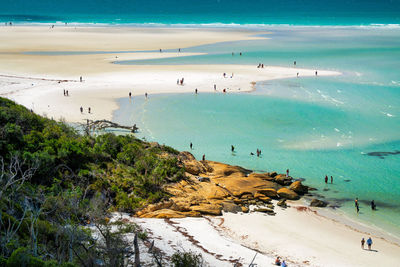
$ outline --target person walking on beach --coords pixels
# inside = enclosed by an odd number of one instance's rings
[[[179,79],[177,79],[177,85],[179,85],[180,81],[179,83]]]
[[[191,141],[190,143],[190,149],[192,150],[193,149],[193,145]]]
[[[88,112],[90,115],[91,111],[91,108],[89,106],[88,108]]]
[[[296,61],[294,61],[294,66],[296,66]]]
[[[214,84],[214,90],[216,90],[216,84]]]
[[[333,177],[331,175],[330,179],[331,177],[331,184],[333,184]]]
[[[66,90],[66,96],[69,96],[69,92],[70,91]]]
[[[328,176],[326,174],[325,178],[325,182],[327,185],[328,181]]]
[[[80,82],[84,81],[83,80],[81,75],[80,78]]]
[[[146,100],[148,97],[148,93],[146,91],[145,96]]]
[[[196,87],[195,92],[195,94],[198,94],[198,89]]]
[[[66,96],[66,90],[64,88],[64,96]]]
[[[81,105],[80,110],[80,112],[83,113],[83,107]]]
[[[129,93],[129,97],[130,99],[132,95],[130,91]]]
[[[316,70],[315,72],[315,76],[319,75],[318,74]]]
[[[367,240],[368,249],[371,250],[372,243],[373,243],[371,238],[370,236]]]
[[[361,248],[364,249],[365,240],[366,239],[362,238],[361,243]]]
[[[299,72],[297,72],[297,79],[299,76]]]

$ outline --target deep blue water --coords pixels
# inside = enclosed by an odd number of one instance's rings
[[[230,24],[279,24],[302,25],[359,25],[382,24],[400,24],[400,0],[394,0],[289,0],[211,0],[193,1],[175,0],[171,1],[161,0],[148,1],[144,0],[57,0],[2,0],[0,8],[0,21],[29,22],[44,22],[48,23],[63,22],[92,23],[114,23],[118,24],[131,23],[194,24],[211,24],[215,23]]]

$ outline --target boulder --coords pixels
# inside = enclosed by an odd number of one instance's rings
[[[279,184],[285,186],[290,185],[292,181],[292,178],[290,177],[286,177],[286,175],[280,174],[274,177],[275,179],[274,181]]]
[[[237,205],[232,202],[223,202],[222,204],[222,208],[224,212],[229,212],[234,213],[241,212],[242,210],[242,208],[238,205]]]
[[[241,206],[241,209],[243,213],[248,213],[249,212],[249,208],[244,206]]]
[[[258,208],[254,209],[255,212],[259,212],[266,213],[270,215],[275,215],[276,213],[275,214],[274,210],[267,208]]]
[[[286,199],[284,198],[282,199],[279,201],[278,201],[277,205],[284,208],[287,208]]]
[[[290,189],[299,194],[306,194],[308,192],[308,188],[301,183],[301,181],[296,181],[292,183],[289,187],[289,189]]]
[[[329,204],[327,202],[320,200],[314,198],[314,200],[313,198],[310,204],[310,206],[315,207],[325,207]]]
[[[268,181],[274,181],[274,178],[269,175],[271,174],[267,173],[252,173],[247,176],[250,178],[257,178]]]
[[[210,215],[215,215],[217,216],[222,215],[222,207],[218,205],[203,204],[198,206],[193,206],[191,207],[192,211],[200,212],[201,214]]]
[[[198,162],[190,152],[185,151],[178,154],[178,159],[183,165],[185,169],[185,171],[189,173],[194,175],[198,175],[201,173],[206,173],[207,171],[207,169],[202,163]]]
[[[264,195],[265,196],[272,198],[276,198],[278,197],[277,192],[276,190],[271,188],[266,188],[268,189],[263,189],[256,191],[259,193]]]
[[[260,197],[259,200],[260,200],[264,203],[270,203],[271,202],[271,198],[264,196],[265,197]]]
[[[270,175],[269,176],[273,177],[277,176],[277,173],[276,172],[272,172],[268,174]]]
[[[299,195],[295,192],[294,191],[287,188],[281,188],[281,189],[277,191],[278,195],[282,198],[285,198],[291,200],[297,200],[299,199]]]

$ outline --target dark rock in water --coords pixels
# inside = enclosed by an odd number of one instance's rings
[[[312,187],[308,187],[308,191],[317,191],[318,189]]]
[[[272,172],[268,174],[272,177],[278,176],[277,175],[277,173],[276,172]]]
[[[399,149],[394,151],[384,152],[370,152],[365,155],[371,156],[380,157],[378,158],[384,159],[384,157],[394,155],[399,155],[400,153]]]
[[[327,202],[320,200],[316,199],[312,199],[311,204],[310,202],[310,206],[315,207],[325,207],[329,204]]]
[[[325,188],[324,187],[323,191],[329,191],[331,189]]]
[[[347,179],[345,180],[343,181],[345,182],[350,182],[352,180]]]

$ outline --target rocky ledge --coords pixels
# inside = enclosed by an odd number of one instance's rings
[[[293,181],[292,177],[274,172],[256,173],[238,166],[234,166],[212,161],[197,161],[191,153],[187,152],[180,152],[178,158],[185,170],[188,178],[177,183],[166,185],[165,190],[172,195],[168,201],[164,201],[156,204],[152,204],[137,212],[136,216],[144,218],[171,218],[194,217],[205,215],[222,215],[222,211],[229,212],[249,212],[249,206],[254,205],[259,206],[253,211],[263,212],[274,216],[274,206],[271,200],[274,199],[279,200],[277,204],[282,207],[286,207],[286,200],[298,200],[300,197],[308,192],[309,188],[298,181]]]

